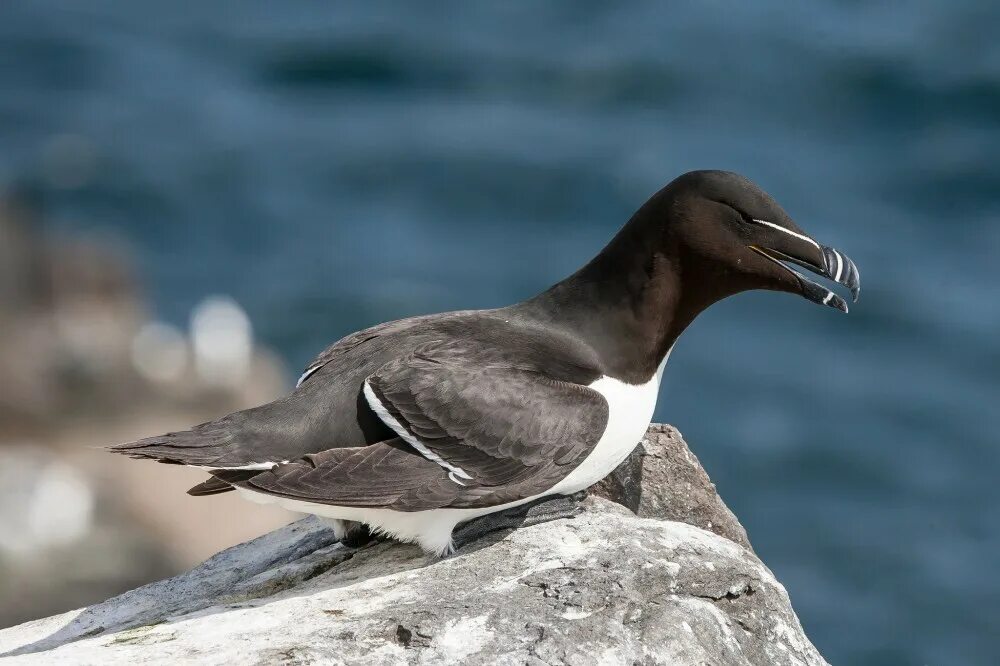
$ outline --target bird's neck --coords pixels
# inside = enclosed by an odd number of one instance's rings
[[[522,305],[531,315],[563,329],[592,347],[601,360],[605,374],[629,383],[640,384],[651,379],[679,336],[701,311],[727,295],[716,269],[699,258],[680,255],[679,245],[646,204],[602,251],[580,270]]]

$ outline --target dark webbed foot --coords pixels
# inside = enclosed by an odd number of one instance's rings
[[[348,527],[345,536],[341,539],[341,543],[348,548],[359,548],[368,544],[376,539],[371,533],[369,526],[362,523],[351,522]]]
[[[573,495],[557,495],[543,498],[515,507],[483,516],[457,526],[453,532],[452,538],[453,548],[457,550],[493,532],[530,526],[555,520],[574,517],[584,510],[579,504],[586,496],[586,492],[582,491]]]

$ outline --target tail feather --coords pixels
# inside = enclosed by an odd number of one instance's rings
[[[231,484],[246,481],[262,472],[262,470],[212,470],[213,476],[207,480],[196,485],[187,491],[188,494],[194,496],[204,496],[218,494],[235,490],[235,486]]]
[[[209,467],[217,464],[221,466],[232,466],[225,460],[234,454],[233,439],[228,429],[214,422],[195,426],[190,430],[173,432],[108,447],[107,450],[135,458],[156,460],[160,462]]]
[[[326,449],[317,443],[327,440],[329,415],[325,409],[318,410],[306,393],[297,392],[266,404],[234,412],[216,420],[200,424],[185,430],[167,433],[107,447],[107,451],[135,458],[203,468],[212,475],[208,480],[194,486],[187,492],[195,497],[229,492],[234,486],[278,465],[301,457],[305,451]]]
[[[192,496],[206,496],[225,493],[236,489],[233,486],[215,477],[210,477],[209,479],[190,488],[186,493]]]
[[[302,453],[311,450],[323,450],[316,440],[326,440],[327,434],[327,412],[319,409],[301,393],[295,393],[270,403],[232,413],[216,420],[200,424],[187,430],[168,433],[110,447],[110,451],[128,456],[209,468],[246,468],[267,469],[274,463],[300,457]]]

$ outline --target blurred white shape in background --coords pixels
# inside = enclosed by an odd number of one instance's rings
[[[145,379],[155,382],[170,382],[180,379],[186,368],[188,360],[188,347],[183,333],[173,326],[160,322],[152,322],[144,324],[132,341],[131,356],[134,367]]]
[[[53,457],[53,452],[38,447],[21,446],[6,448],[0,457],[0,550],[15,556],[29,556],[45,549],[71,544],[85,536],[91,528],[94,505],[94,495],[85,478],[75,469]]]
[[[246,313],[233,299],[223,296],[209,296],[197,305],[192,312],[190,327],[195,357],[195,366],[200,379],[206,383],[232,387],[237,385],[248,376],[253,352],[252,328]]]

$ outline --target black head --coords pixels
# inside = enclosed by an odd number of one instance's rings
[[[728,296],[751,289],[766,289],[790,292],[847,312],[847,304],[841,297],[786,264],[797,265],[850,288],[856,301],[860,286],[857,268],[844,254],[819,244],[803,231],[771,197],[742,175],[722,171],[693,171],[674,180],[647,201],[602,251],[583,268],[538,296],[517,306],[533,319],[554,323],[591,345],[601,359],[603,373],[638,384],[649,380],[684,329],[706,308]]]
[[[785,264],[797,265],[847,287],[856,302],[860,291],[859,275],[855,264],[843,253],[819,243],[806,234],[770,196],[747,178],[735,173],[723,171],[692,171],[671,182],[648,202],[655,208],[648,213],[664,217],[665,242],[672,244],[672,254],[682,262],[681,269],[711,283],[718,289],[731,293],[753,289],[770,289],[800,294],[810,300],[847,312],[848,308],[843,298]]]

